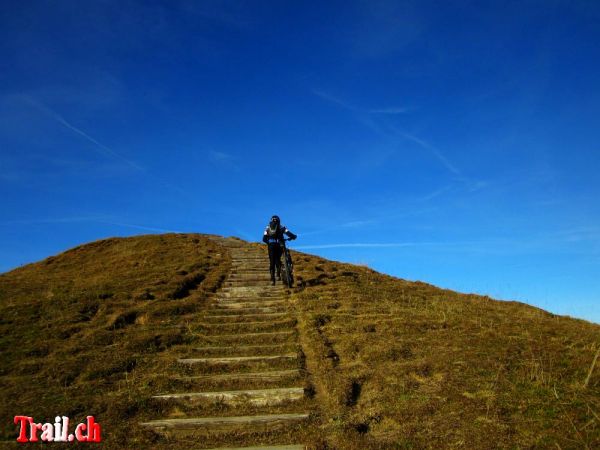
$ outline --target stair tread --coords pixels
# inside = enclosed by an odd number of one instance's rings
[[[290,369],[288,370],[265,371],[259,372],[248,372],[232,373],[213,375],[184,376],[174,377],[175,378],[185,380],[211,380],[215,381],[222,380],[229,380],[243,378],[277,378],[292,375],[300,375],[300,369]]]
[[[267,360],[287,358],[297,358],[297,353],[286,353],[288,354],[268,355],[240,356],[226,357],[193,358],[181,358],[176,361],[186,364],[190,364],[204,362],[227,362],[250,361]]]
[[[265,317],[284,316],[289,315],[285,312],[276,312],[272,313],[253,313],[229,315],[213,315],[205,316],[205,318],[229,318],[233,317],[237,318],[260,317]]]
[[[279,421],[295,421],[307,419],[310,415],[307,413],[289,413],[285,414],[260,415],[248,416],[235,416],[213,417],[180,418],[168,419],[161,419],[140,423],[141,426],[151,427],[182,428],[206,425],[217,425],[221,424],[225,425],[234,424],[250,424],[265,423]]]
[[[258,389],[240,390],[218,391],[196,392],[165,394],[154,395],[153,398],[167,399],[172,398],[201,397],[217,397],[240,396],[263,396],[289,394],[304,394],[304,387],[291,387],[289,388],[276,388]]]
[[[306,446],[299,444],[290,444],[288,445],[263,446],[241,447],[223,447],[208,449],[206,450],[304,450]]]
[[[236,350],[263,349],[268,348],[276,348],[294,345],[299,345],[294,343],[285,343],[281,344],[277,344],[257,345],[243,345],[239,346],[235,345],[225,346],[214,346],[198,347],[194,347],[193,350],[198,351],[216,351],[223,350],[223,351]]]
[[[254,321],[250,322],[248,321],[232,322],[212,323],[204,322],[200,322],[199,325],[207,327],[224,327],[236,325],[252,326],[250,325],[284,324],[289,323],[295,319],[289,318],[284,320],[260,321]]]
[[[200,336],[203,337],[213,338],[218,337],[223,337],[227,338],[232,337],[251,337],[271,335],[293,335],[296,331],[275,331],[271,332],[258,332],[254,333],[234,334],[213,334]]]

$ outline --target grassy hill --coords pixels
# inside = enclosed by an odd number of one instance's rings
[[[600,325],[553,315],[528,305],[443,290],[421,282],[410,282],[377,273],[367,268],[335,262],[294,251],[298,284],[290,293],[306,367],[320,407],[319,424],[311,433],[314,447],[327,448],[600,448],[600,361],[594,366],[600,347]],[[170,234],[97,241],[0,275],[0,391],[1,441],[15,441],[14,414],[28,414],[39,420],[50,421],[59,413],[79,422],[92,413],[104,427],[105,448],[133,447],[154,448],[162,444],[155,435],[136,426],[139,421],[162,408],[149,397],[167,386],[157,374],[167,372],[177,352],[194,341],[189,324],[208,303],[229,272],[230,259],[226,249],[202,235]]]
[[[154,372],[159,371],[174,347],[184,345],[189,338],[185,320],[202,306],[208,293],[215,290],[228,272],[228,256],[218,245],[199,235],[170,235],[99,240],[97,241],[0,275],[0,346],[1,440],[16,440],[13,415],[32,415],[34,419],[53,422],[57,414],[82,422],[89,413],[104,427],[107,443],[116,445],[142,439],[139,432],[127,435],[135,417],[146,406]]]
[[[558,316],[521,303],[497,301],[487,297],[461,294],[419,282],[411,282],[380,274],[372,270],[297,254],[300,281],[304,288],[295,293],[308,367],[317,383],[317,391],[331,418],[326,427],[330,442],[341,447],[350,441],[358,448],[543,448],[600,448],[600,368],[590,371],[600,349],[600,326],[580,320]]]

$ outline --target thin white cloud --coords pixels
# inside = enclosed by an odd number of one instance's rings
[[[355,107],[337,98],[326,92],[320,90],[314,89],[313,88],[312,93],[330,102],[338,105],[343,107],[344,108],[349,110],[356,111]]]
[[[180,231],[147,226],[143,225],[133,224],[120,222],[106,221],[99,221],[99,222],[112,225],[132,228],[150,231],[162,232],[171,233],[179,233]]]
[[[302,233],[303,236],[307,236],[312,235],[326,233],[336,230],[349,229],[355,229],[360,228],[377,223],[377,220],[357,220],[353,221],[350,221],[339,224],[332,226],[311,231]]]
[[[383,114],[398,114],[407,112],[407,108],[362,109],[350,104],[321,90],[313,89],[312,92],[323,99],[356,113],[356,119],[377,133],[388,138],[390,137],[390,132],[385,130],[375,121],[369,117],[365,117],[365,113],[370,115]],[[456,176],[462,177],[460,170],[444,155],[442,151],[422,139],[393,127],[387,127],[392,130],[393,137],[398,136],[410,141],[416,144],[432,153],[446,169]]]
[[[32,219],[23,219],[11,220],[0,222],[0,225],[26,225],[62,223],[96,222],[102,221],[106,219],[106,216],[100,216],[96,215],[94,216],[71,216],[50,218]]]
[[[356,221],[352,221],[341,224],[341,227],[348,228],[358,228],[373,224],[376,222],[373,220],[358,220]]]
[[[216,151],[210,151],[209,155],[210,159],[216,162],[226,162],[231,161],[235,159],[233,155],[224,152]]]
[[[294,246],[294,249],[301,250],[335,249],[342,248],[413,248],[424,247],[444,251],[473,253],[491,255],[512,255],[535,254],[551,252],[556,255],[584,255],[596,257],[599,250],[596,244],[600,242],[600,230],[593,227],[583,227],[543,234],[539,236],[532,236],[528,238],[490,238],[477,241],[399,242],[368,243],[360,242],[321,244],[313,244]]]
[[[149,178],[154,182],[164,187],[185,195],[191,196],[187,191],[151,173],[145,168],[133,161],[123,156],[114,150],[103,144],[79,128],[70,123],[58,113],[50,108],[46,105],[36,100],[29,95],[18,95],[19,98],[31,105],[68,129],[74,132],[95,145],[91,148],[98,153],[115,160],[119,161],[143,174]]]
[[[67,128],[91,142],[95,145],[94,149],[99,153],[119,160],[133,168],[140,171],[145,171],[145,169],[134,162],[124,157],[112,149],[101,143],[82,130],[76,127],[70,123],[59,114],[47,106],[39,102],[28,96],[23,96],[23,99],[53,119]]]
[[[581,226],[549,233],[545,236],[549,238],[571,243],[584,242],[600,242],[600,227],[590,226]]]
[[[220,151],[210,150],[208,153],[208,159],[215,165],[228,170],[235,172],[240,172],[239,160],[236,156],[229,153],[224,152]]]
[[[340,99],[326,92],[317,89],[313,89],[312,93],[330,102],[338,105],[344,108],[354,112],[372,114],[384,114],[388,115],[403,114],[409,111],[409,108],[403,107],[372,108],[364,108],[358,107]]]
[[[372,109],[366,111],[373,114],[389,114],[387,115],[403,114],[409,112],[410,110],[409,108],[399,107],[389,107],[391,108],[388,108]]]
[[[406,139],[411,141],[415,143],[425,149],[430,151],[446,168],[454,174],[458,176],[462,176],[461,172],[456,168],[440,150],[423,140],[415,136],[408,133],[402,131],[396,130],[398,134]]]
[[[71,216],[50,218],[36,219],[13,220],[0,222],[0,226],[46,224],[65,224],[85,222],[106,224],[111,225],[126,227],[159,232],[179,232],[179,231],[143,225],[127,223],[113,220],[109,216],[99,215],[93,215],[91,216]]]
[[[430,193],[418,198],[419,201],[426,201],[431,200],[451,190],[453,186],[452,185],[448,185],[433,191]]]
[[[448,245],[432,242],[404,242],[400,243],[347,243],[327,244],[307,245],[295,246],[294,248],[299,250],[310,249],[322,249],[345,248],[386,248],[409,247],[421,246],[442,245]]]

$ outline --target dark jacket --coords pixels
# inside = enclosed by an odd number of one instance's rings
[[[286,228],[285,226],[279,225],[276,230],[272,232],[268,224],[263,234],[263,239],[262,237],[263,242],[268,244],[271,243],[277,243],[283,241],[285,233],[290,239],[296,239],[297,236]]]

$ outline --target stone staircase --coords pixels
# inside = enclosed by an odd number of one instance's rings
[[[166,443],[174,448],[267,449],[297,450],[304,449],[312,434],[315,407],[306,378],[303,353],[298,342],[296,323],[287,292],[279,281],[275,287],[270,285],[266,252],[232,238],[213,238],[230,252],[232,263],[230,274],[191,329],[196,341],[178,360],[178,372],[172,377],[194,388],[187,392],[166,392],[155,395],[153,401],[164,402],[165,416],[140,424],[163,436]]]

